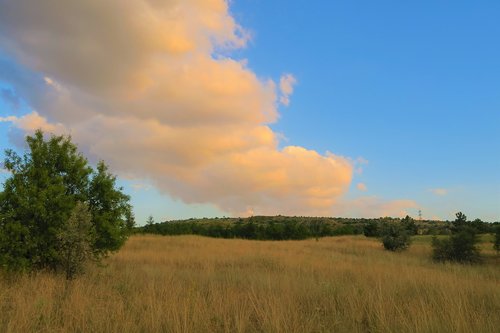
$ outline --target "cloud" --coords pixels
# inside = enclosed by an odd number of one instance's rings
[[[272,131],[269,125],[278,120],[278,103],[288,105],[296,79],[290,74],[284,75],[277,85],[273,80],[258,76],[248,68],[247,61],[230,58],[231,50],[245,46],[249,36],[230,15],[227,0],[194,0],[78,1],[48,0],[42,1],[4,0],[0,13],[0,51],[8,55],[15,66],[7,66],[0,62],[0,72],[17,95],[35,110],[26,116],[1,118],[28,133],[38,128],[55,133],[70,133],[82,151],[93,160],[104,159],[118,174],[146,180],[164,193],[188,203],[210,203],[233,215],[260,214],[330,215],[352,181],[353,167],[349,160],[331,153],[323,154],[297,146],[278,147],[280,135]]]
[[[131,184],[131,187],[136,191],[147,191],[151,189],[151,186],[148,184],[141,182],[135,182]]]
[[[46,119],[42,117],[36,112],[31,113],[20,117],[14,116],[0,117],[0,122],[9,122],[14,124],[18,128],[28,132],[32,132],[37,129],[41,129],[45,132],[55,133],[60,134],[68,133],[65,127],[61,123],[56,124],[52,124],[48,123]]]
[[[285,74],[280,78],[280,82],[279,86],[281,94],[280,99],[280,103],[286,106],[288,106],[290,102],[290,96],[293,92],[294,88],[294,86],[297,82],[296,78],[291,74]]]
[[[359,175],[363,173],[363,165],[367,165],[369,162],[369,161],[362,157],[359,157],[355,159],[348,159],[350,160],[352,164],[354,169],[354,173]]]
[[[444,196],[448,194],[448,190],[443,188],[435,188],[433,189],[429,189],[429,191],[435,195],[440,196]]]
[[[356,186],[357,189],[364,192],[365,191],[367,191],[367,188],[365,184],[363,183],[358,183]]]

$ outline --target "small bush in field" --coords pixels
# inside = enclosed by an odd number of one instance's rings
[[[410,236],[407,230],[401,224],[391,223],[384,226],[382,232],[382,238],[381,238],[384,248],[390,251],[401,251],[406,249],[409,247],[411,240]]]
[[[477,246],[478,241],[477,230],[471,226],[463,213],[460,212],[456,214],[457,218],[453,223],[453,233],[449,238],[443,239],[433,238],[432,247],[433,245],[433,260],[440,262],[450,261],[462,263],[479,263],[481,259],[479,248]]]

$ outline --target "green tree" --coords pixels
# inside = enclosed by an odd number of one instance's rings
[[[414,219],[407,215],[406,216],[406,217],[401,220],[401,223],[404,229],[411,235],[416,235],[418,232],[418,228],[416,224],[415,223]]]
[[[494,249],[498,252],[496,253],[500,252],[500,225],[497,225],[494,239]]]
[[[477,236],[477,231],[467,220],[466,216],[462,213],[458,211],[456,218],[453,222],[452,234],[449,238],[441,239],[434,237],[432,242],[433,250],[433,259],[440,262],[449,261],[464,263],[477,263],[481,261],[480,252],[477,244],[479,240]]]
[[[318,240],[319,242],[319,237],[322,236],[325,224],[324,220],[320,219],[314,219],[310,221],[310,225],[309,225],[311,233],[315,238],[317,242]]]
[[[380,224],[378,221],[372,220],[371,220],[364,226],[363,231],[364,235],[367,237],[376,237],[380,236]]]
[[[150,226],[154,224],[155,223],[154,219],[152,215],[150,215],[147,220],[146,223],[149,227]]]
[[[62,262],[58,239],[58,235],[65,226],[77,202],[88,203],[96,233],[96,242],[91,246],[95,252],[104,255],[110,251],[118,249],[123,242],[126,232],[124,219],[130,208],[128,197],[115,188],[115,178],[108,173],[105,164],[100,162],[97,171],[93,172],[86,159],[79,153],[69,137],[61,136],[52,136],[46,141],[41,130],[26,138],[28,150],[21,156],[11,150],[7,150],[3,166],[12,174],[5,182],[3,192],[0,193],[0,264],[4,267],[15,270],[48,269],[56,270],[61,267]]]
[[[60,262],[65,273],[67,279],[72,279],[77,274],[83,271],[84,266],[87,261],[95,257],[93,246],[95,242],[95,228],[92,222],[92,217],[86,204],[78,202],[72,211],[68,220],[57,233],[58,244],[60,257]]]
[[[94,248],[98,254],[104,255],[108,252],[118,250],[123,244],[128,236],[126,220],[131,208],[129,204],[129,196],[122,193],[123,188],[116,188],[116,177],[108,172],[108,168],[102,160],[97,164],[97,169],[93,174],[89,188],[89,207],[96,230],[96,240]]]
[[[384,225],[382,229],[382,236],[381,238],[384,248],[391,251],[401,251],[406,249],[409,247],[411,240],[410,236],[408,232],[403,225],[393,222]]]

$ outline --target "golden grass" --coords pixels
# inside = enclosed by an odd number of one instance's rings
[[[430,245],[424,241],[417,242],[405,253],[390,253],[383,250],[378,241],[359,237],[340,237],[301,241],[263,242],[256,241],[213,239],[194,236],[164,237],[163,236],[133,236],[121,251],[106,260],[105,267],[91,267],[86,275],[68,283],[60,276],[45,274],[12,278],[0,277],[0,332],[299,332],[497,332],[500,325],[500,266],[491,249],[484,251],[490,257],[483,266],[440,265],[430,262]]]

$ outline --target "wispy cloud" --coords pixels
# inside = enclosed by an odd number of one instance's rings
[[[296,79],[290,74],[283,76],[278,84],[273,80],[259,77],[247,67],[246,61],[228,57],[231,49],[244,47],[249,36],[230,14],[226,0],[149,1],[93,0],[73,2],[54,0],[49,2],[17,0],[4,2],[0,14],[0,49],[31,75],[20,77],[11,72],[6,79],[19,96],[36,111],[29,115],[2,118],[27,132],[40,128],[57,133],[70,133],[81,149],[94,159],[105,159],[116,171],[138,178],[146,179],[163,192],[189,203],[213,203],[222,210],[237,215],[249,212],[257,214],[302,214],[329,215],[351,183],[353,166],[347,159],[331,153],[323,154],[297,146],[279,148],[279,136],[268,126],[278,119],[277,103],[288,105]],[[113,19],[118,12],[121,19]]]
[[[435,195],[440,196],[444,196],[448,194],[449,192],[449,190],[444,188],[433,188],[428,190]]]
[[[290,103],[290,97],[293,92],[294,88],[294,86],[297,82],[296,78],[291,74],[284,74],[280,79],[279,87],[280,89],[281,94],[280,99],[281,104],[288,106]]]
[[[358,183],[356,186],[357,189],[364,192],[365,191],[367,191],[367,186],[363,183]]]

